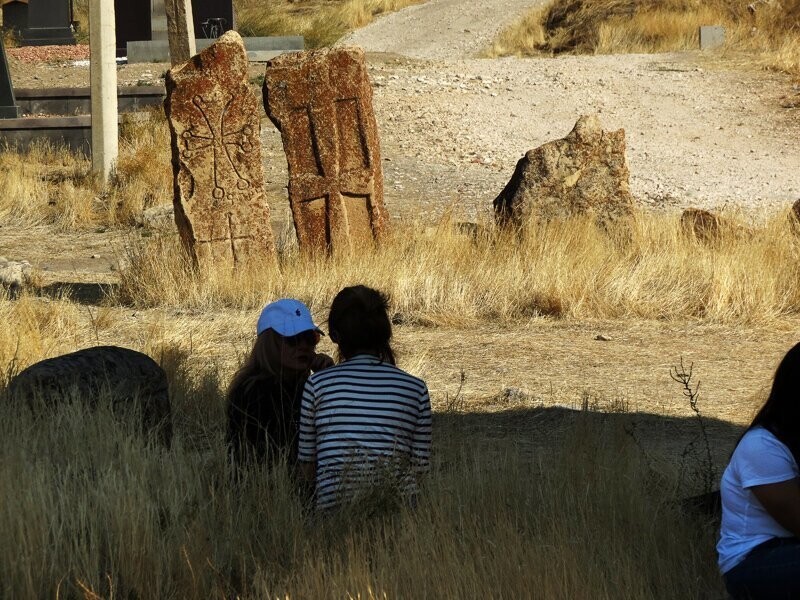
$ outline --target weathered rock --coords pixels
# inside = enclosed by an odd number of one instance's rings
[[[39,362],[22,371],[11,382],[8,390],[11,401],[28,402],[35,408],[45,409],[66,399],[84,402],[93,407],[107,401],[117,411],[129,410],[134,401],[138,401],[141,411],[143,432],[155,434],[156,438],[166,445],[170,445],[172,434],[171,410],[166,373],[156,362],[146,355],[129,349],[111,346],[100,346],[86,349]]]
[[[268,62],[263,89],[264,103],[268,116],[281,132],[289,169],[289,195],[295,227],[300,246],[304,251],[321,252],[356,246],[380,237],[387,229],[389,220],[383,199],[383,178],[377,127],[372,105],[372,89],[368,78],[362,49],[336,48],[317,51],[285,54]]]
[[[269,209],[265,196],[260,134],[259,102],[248,86],[248,62],[241,36],[231,30],[211,46],[184,64],[169,71],[166,78],[167,97],[165,107],[171,130],[175,218],[181,237],[195,264],[227,263],[234,265],[256,258],[274,259],[275,254]]]
[[[159,205],[144,210],[139,217],[138,221],[141,226],[151,229],[158,230],[168,230],[174,228],[175,220],[175,213],[173,205]]]
[[[790,222],[792,229],[795,233],[800,233],[800,198],[792,204],[791,210],[789,214]]]
[[[16,297],[25,285],[28,275],[31,270],[31,266],[29,262],[25,261],[11,261],[0,255],[0,288],[4,288],[12,298]]]
[[[695,237],[702,242],[710,242],[718,240],[721,233],[722,222],[718,216],[711,212],[706,210],[694,208],[688,208],[683,211],[680,221],[682,230],[686,233]]]
[[[614,219],[631,214],[634,202],[629,190],[629,172],[625,157],[625,133],[623,129],[613,132],[604,132],[596,115],[581,117],[571,132],[563,139],[550,142],[528,152],[518,163],[512,178],[494,202],[495,216],[500,224],[523,225],[532,217],[546,220],[587,213],[594,214],[602,221]]]

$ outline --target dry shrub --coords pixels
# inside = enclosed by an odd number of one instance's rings
[[[45,143],[37,143],[25,152],[20,153],[7,149],[0,152],[0,188],[4,192],[0,197],[0,218],[4,223],[22,226],[48,223],[64,229],[71,229],[77,226],[90,226],[96,223],[95,201],[97,190],[90,172],[90,166],[84,157]]]
[[[120,133],[120,153],[115,177],[106,191],[92,173],[90,161],[82,155],[74,153],[67,148],[38,143],[22,153],[8,148],[0,152],[0,188],[4,192],[0,198],[0,219],[5,224],[20,226],[50,224],[62,230],[78,230],[104,226],[127,226],[140,221],[142,211],[152,206],[170,203],[172,186],[169,136],[163,111],[154,110],[134,120],[125,121]]]
[[[128,225],[140,222],[143,211],[154,206],[172,203],[172,172],[168,125],[162,109],[158,108],[149,111],[136,120],[127,120],[120,131],[120,155],[117,165],[115,178],[109,199],[109,212],[108,219],[110,223]]]
[[[471,428],[463,431],[459,415],[437,419],[434,465],[416,510],[388,510],[380,505],[361,506],[326,520],[305,513],[285,468],[231,473],[224,448],[224,404],[219,392],[195,379],[184,385],[193,402],[175,410],[180,421],[171,450],[145,444],[133,426],[116,418],[103,404],[91,412],[78,403],[63,403],[38,420],[26,408],[0,401],[0,529],[5,533],[0,549],[0,594],[4,597],[272,598],[529,597],[532,589],[545,598],[699,598],[722,596],[715,562],[713,528],[677,510],[674,471],[654,472],[618,423],[587,411],[566,425],[562,442],[545,453],[533,453],[508,436],[492,437]],[[206,412],[205,419],[182,419],[182,409]]]
[[[317,48],[331,45],[343,36],[354,29],[368,25],[377,15],[398,10],[414,4],[418,4],[425,0],[321,0],[299,3],[281,0],[265,6],[260,0],[237,0],[237,28],[242,35],[256,36],[271,35],[301,35],[305,37],[306,47]]]
[[[388,291],[398,318],[422,324],[459,325],[487,321],[511,321],[539,315],[581,318],[699,319],[722,323],[765,323],[800,313],[800,240],[792,233],[790,221],[784,213],[759,226],[746,226],[733,214],[711,244],[685,234],[677,216],[643,213],[630,222],[621,222],[606,230],[587,217],[535,225],[520,234],[495,232],[473,238],[462,234],[450,221],[444,220],[433,235],[410,225],[398,225],[393,235],[376,249],[364,248],[355,256],[345,253],[326,259],[305,257],[290,249],[281,255],[278,267],[262,265],[197,273],[190,266],[176,236],[153,238],[131,247],[128,267],[121,272],[120,301],[139,307],[162,306],[207,309],[224,307],[253,309],[276,297],[295,296],[322,312],[339,289],[358,282]]]
[[[553,0],[548,6],[532,10],[503,32],[486,53],[491,56],[573,53],[629,53],[679,51],[699,48],[698,31],[702,25],[724,25],[727,31],[726,42],[728,47],[761,52],[767,65],[799,75],[800,51],[800,1],[747,3],[731,0],[713,0],[709,2],[694,0]]]

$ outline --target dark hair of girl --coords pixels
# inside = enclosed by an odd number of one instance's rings
[[[771,391],[765,403],[756,415],[746,431],[758,426],[762,426],[788,447],[798,464],[800,464],[800,342],[790,349],[781,361],[775,373]]]
[[[392,327],[388,312],[388,298],[380,291],[361,285],[343,288],[334,299],[329,313],[328,324],[331,340],[338,345],[340,354],[346,359],[363,352],[377,355],[383,363],[396,364],[394,352],[391,347]]]

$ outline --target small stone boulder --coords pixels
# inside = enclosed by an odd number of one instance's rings
[[[26,261],[11,261],[0,255],[0,288],[8,291],[9,296],[13,298],[17,296],[24,286],[31,269],[30,263]]]
[[[494,202],[495,217],[501,225],[523,225],[531,218],[550,220],[583,214],[594,214],[601,222],[631,215],[635,203],[629,189],[629,172],[625,157],[625,133],[623,129],[613,132],[604,131],[596,114],[580,118],[571,132],[563,139],[550,142],[528,152],[518,163],[512,178]]]
[[[140,404],[143,433],[153,433],[160,442],[167,446],[171,444],[172,432],[171,409],[166,373],[150,356],[129,349],[112,346],[100,346],[86,349],[38,362],[19,373],[9,384],[8,394],[11,401],[28,403],[36,410],[45,409],[66,399],[73,399],[94,407],[103,402],[109,402],[114,409],[123,412],[136,400]]]

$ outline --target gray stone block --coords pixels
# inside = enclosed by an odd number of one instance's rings
[[[701,26],[699,34],[701,50],[712,50],[723,46],[725,42],[725,28],[721,26]]]
[[[80,115],[87,115],[91,113],[90,88],[20,88],[15,91],[18,106],[27,114],[41,114],[71,116]],[[124,86],[118,88],[118,109],[120,113],[127,113],[141,110],[147,107],[162,106],[165,95],[165,88],[161,86]]]
[[[276,36],[268,37],[243,38],[248,55],[248,59],[254,62],[263,62],[285,52],[304,50],[304,38],[300,36]],[[170,62],[169,47],[167,40],[153,40],[149,41],[128,41],[127,54],[128,63]],[[196,40],[198,53],[212,44],[215,40],[201,38]]]

